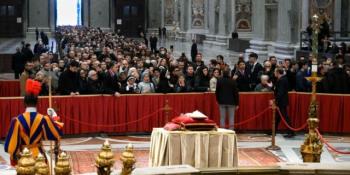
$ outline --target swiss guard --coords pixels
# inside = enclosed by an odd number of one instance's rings
[[[13,166],[15,166],[20,158],[20,153],[25,147],[29,149],[35,159],[39,153],[45,155],[41,142],[43,140],[51,140],[58,141],[62,135],[62,131],[63,123],[58,122],[59,118],[53,108],[48,108],[47,111],[48,115],[43,115],[37,112],[38,96],[41,90],[41,85],[39,82],[29,79],[26,82],[26,94],[24,98],[25,112],[21,114],[16,117],[12,118],[8,134],[6,138],[4,147],[5,151],[10,154],[11,164]]]

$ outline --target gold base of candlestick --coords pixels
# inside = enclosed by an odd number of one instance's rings
[[[310,110],[309,114],[310,118],[307,120],[309,127],[309,132],[306,136],[304,143],[301,147],[300,151],[302,155],[303,161],[304,162],[320,162],[320,159],[322,151],[323,145],[320,140],[318,135],[316,132],[316,128],[318,127],[319,119],[311,116],[316,116],[317,106],[316,102],[312,102],[310,106]]]
[[[101,151],[96,158],[96,162],[97,172],[98,175],[110,175],[112,172],[112,168],[115,162],[114,157],[114,155],[112,151],[110,143],[106,140],[101,149]]]

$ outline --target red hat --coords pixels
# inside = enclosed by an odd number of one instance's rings
[[[41,90],[41,83],[37,81],[31,79],[27,79],[26,84],[26,89],[25,87],[26,93],[26,95],[31,95],[38,96]]]

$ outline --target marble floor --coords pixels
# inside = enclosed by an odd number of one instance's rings
[[[72,161],[73,174],[85,174],[95,172],[94,163],[95,156],[99,151],[104,141],[108,138],[112,146],[115,157],[116,163],[114,167],[116,170],[121,168],[120,155],[123,149],[128,143],[132,143],[135,149],[134,153],[137,159],[136,168],[143,168],[148,166],[148,159],[150,138],[147,134],[143,136],[129,136],[97,137],[69,138],[61,140],[61,149],[67,152]],[[294,138],[290,139],[286,139],[281,135],[277,135],[276,140],[276,144],[282,148],[278,151],[269,151],[264,148],[270,145],[270,136],[262,134],[238,134],[238,148],[239,166],[244,167],[255,166],[274,166],[280,163],[303,163],[299,152],[299,148],[304,139],[304,135],[298,135]],[[342,163],[350,163],[350,155],[341,155],[329,150],[324,146],[321,159],[321,163],[327,164]],[[350,151],[350,137],[344,136],[325,136],[325,139],[338,149],[345,151]],[[0,146],[0,174],[13,174],[15,171],[13,167],[9,166],[9,156],[4,152],[3,143]],[[45,141],[45,149],[49,151],[49,143]],[[49,158],[49,154],[47,151],[47,155]]]

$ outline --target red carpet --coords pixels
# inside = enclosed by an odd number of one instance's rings
[[[276,156],[262,148],[240,148],[239,151],[239,166],[261,166],[274,165],[280,161]],[[71,156],[74,174],[79,174],[92,172],[96,172],[95,165],[95,158],[98,152],[99,151],[76,151],[67,153]],[[148,167],[148,158],[149,150],[135,150],[134,153],[137,160],[136,167],[140,168],[144,167]],[[114,150],[116,163],[114,168],[121,169],[121,163],[120,159],[121,151],[119,150],[115,152]]]
[[[95,158],[99,151],[68,151],[67,153],[70,155],[71,159],[71,163],[73,171],[73,174],[81,174],[85,173],[96,172],[95,163]],[[148,167],[148,150],[134,150],[134,154],[136,158],[136,167]],[[115,164],[115,168],[117,169],[121,169],[121,162],[120,160],[121,152],[119,149],[118,151],[114,151],[116,163]]]

